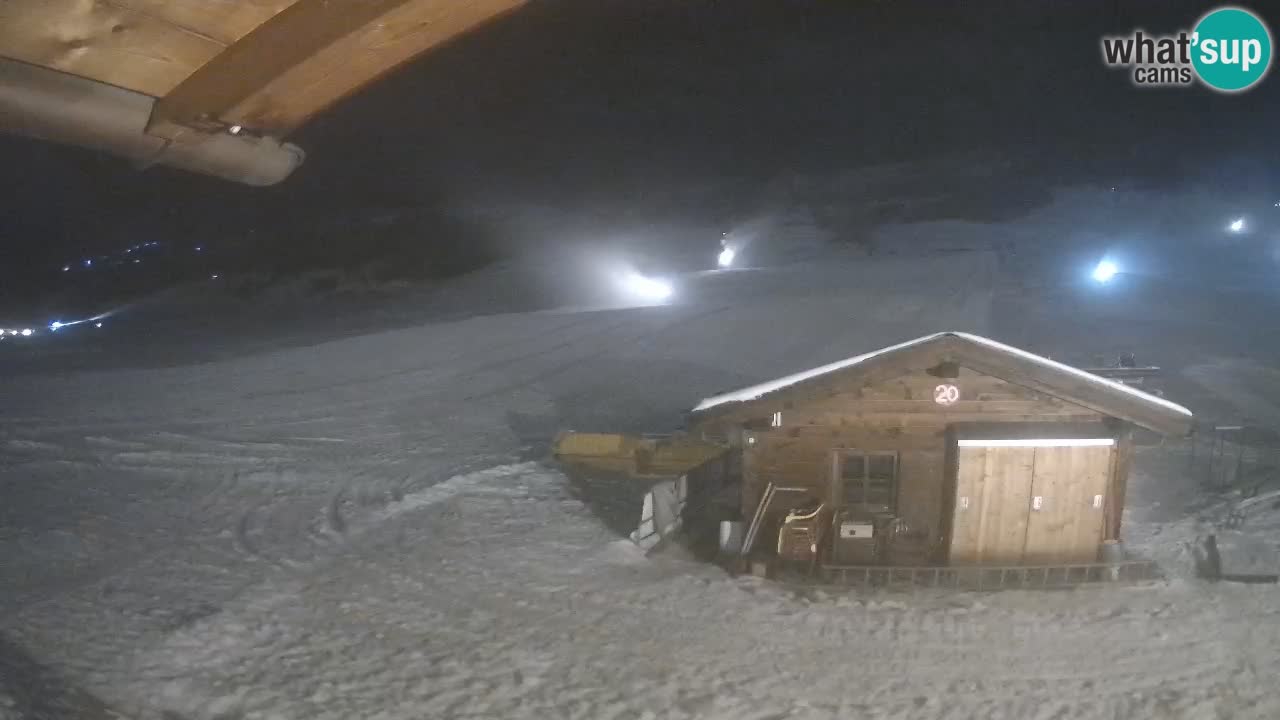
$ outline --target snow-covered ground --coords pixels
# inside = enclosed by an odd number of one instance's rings
[[[894,594],[788,590],[670,554],[646,558],[609,531],[542,456],[555,429],[658,430],[677,428],[682,412],[702,397],[940,330],[972,331],[1074,362],[1137,341],[1172,371],[1173,398],[1227,417],[1242,396],[1255,415],[1280,409],[1280,388],[1263,373],[1234,373],[1245,357],[1264,367],[1276,346],[1264,332],[1238,339],[1243,323],[1270,311],[1263,296],[1253,310],[1224,315],[1236,328],[1205,336],[1194,309],[1239,303],[1134,284],[1120,308],[1060,287],[1031,289],[1010,281],[989,256],[974,253],[837,262],[697,278],[671,307],[490,314],[176,366],[12,375],[0,385],[0,717],[247,718],[867,718],[1280,717],[1273,675],[1280,662],[1280,594],[1274,586],[1207,585],[1184,577],[1185,547],[1205,523],[1178,508],[1152,507],[1195,492],[1176,472],[1176,446],[1143,448],[1131,490],[1131,542],[1170,564],[1171,579],[1154,585],[1041,592]]]

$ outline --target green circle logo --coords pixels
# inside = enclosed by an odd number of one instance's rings
[[[1271,63],[1272,45],[1270,33],[1265,23],[1257,16],[1246,10],[1230,7],[1216,10],[1205,15],[1194,28],[1193,37],[1192,63],[1201,80],[1211,88],[1225,92],[1238,92],[1253,86],[1265,76]]]

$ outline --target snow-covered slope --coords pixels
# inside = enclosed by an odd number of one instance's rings
[[[696,280],[670,308],[486,315],[181,367],[28,375],[0,380],[0,634],[22,657],[0,658],[0,667],[38,664],[42,674],[134,718],[777,717],[993,718],[1279,716],[1268,670],[1277,665],[1280,629],[1275,588],[1209,587],[1192,582],[1054,593],[951,594],[907,597],[814,593],[800,596],[676,557],[642,558],[605,529],[556,471],[531,461],[556,429],[671,429],[699,398],[942,329],[961,329],[1021,344],[1036,328],[1004,325],[990,303],[1001,284],[986,259],[949,256],[733,273]],[[0,677],[0,698],[28,698],[8,672]]]

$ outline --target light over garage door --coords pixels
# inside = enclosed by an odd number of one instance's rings
[[[956,492],[950,542],[950,562],[954,565],[1003,565],[1093,562],[1103,537],[1106,487],[1111,470],[1114,440],[1105,439],[959,440],[957,449],[958,457]]]

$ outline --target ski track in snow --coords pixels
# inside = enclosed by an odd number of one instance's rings
[[[382,333],[196,366],[0,379],[0,637],[30,657],[21,673],[0,673],[0,718],[22,714],[25,695],[13,677],[63,678],[69,699],[86,690],[125,717],[198,720],[236,718],[1013,718],[1280,718],[1273,675],[1280,662],[1280,596],[1273,587],[1210,586],[1177,578],[1154,585],[1033,593],[899,595],[826,591],[798,593],[670,555],[647,559],[606,531],[554,470],[520,460],[558,428],[655,429],[703,396],[947,327],[991,333],[987,271],[949,257],[941,268],[918,262],[842,273],[825,291],[778,278],[781,296],[728,295],[691,306],[577,314],[503,315]],[[1143,539],[1165,547],[1186,528],[1129,524]],[[947,301],[941,305],[920,298],[921,286]],[[777,333],[768,345],[757,342],[760,326]],[[882,316],[854,322],[873,302]]]
[[[1084,589],[1071,592],[860,596],[832,591],[801,595],[752,579],[730,579],[711,568],[675,557],[642,560],[635,549],[619,545],[568,496],[560,474],[526,463],[460,476],[406,498],[365,536],[360,547],[329,560],[322,571],[261,584],[217,613],[165,636],[136,659],[124,697],[147,698],[134,712],[199,717],[410,717],[579,718],[660,716],[677,718],[876,717],[1060,718],[1065,717],[1207,717],[1227,708],[1237,717],[1276,717],[1280,703],[1270,687],[1280,616],[1272,590],[1209,587],[1177,581],[1154,586]],[[842,669],[858,664],[856,683]]]

